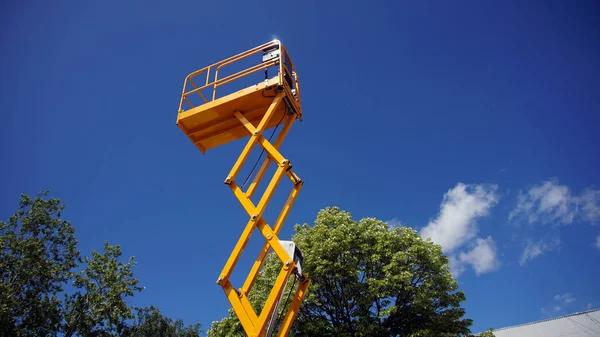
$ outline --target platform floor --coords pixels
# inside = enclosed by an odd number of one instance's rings
[[[202,153],[221,145],[231,142],[250,135],[247,130],[234,115],[235,110],[239,110],[252,125],[257,126],[274,99],[275,89],[279,80],[275,77],[266,82],[262,82],[207,103],[180,113],[177,119],[177,125],[198,148]],[[275,127],[282,118],[285,112],[285,103],[283,102],[278,106],[266,129]],[[269,89],[263,92],[265,88]]]

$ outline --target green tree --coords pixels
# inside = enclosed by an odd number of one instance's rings
[[[65,295],[63,327],[65,337],[70,337],[76,334],[83,336],[121,336],[126,331],[127,321],[135,317],[132,308],[126,303],[125,299],[144,289],[138,286],[138,279],[133,276],[133,268],[135,264],[132,256],[127,263],[120,262],[121,250],[119,246],[112,246],[105,241],[104,253],[92,252],[92,258],[85,258],[85,268],[74,275],[73,283],[77,290],[73,294]]]
[[[35,337],[62,335],[66,337],[149,336],[147,328],[160,318],[174,334],[157,334],[156,336],[190,337],[199,335],[199,325],[184,326],[180,320],[173,321],[156,314],[155,308],[135,309],[127,303],[127,299],[143,289],[134,275],[135,260],[131,256],[128,261],[121,262],[121,247],[105,242],[103,252],[93,251],[90,257],[82,259],[78,250],[74,227],[60,216],[64,208],[59,199],[47,197],[49,192],[44,190],[34,198],[22,194],[19,208],[6,222],[0,221],[0,304],[0,336]]]
[[[71,277],[70,271],[80,263],[79,253],[76,248],[77,242],[74,236],[75,231],[70,223],[61,219],[61,212],[64,207],[57,198],[44,199],[48,192],[42,192],[34,199],[26,195],[21,196],[19,209],[5,222],[0,220],[0,277],[2,281],[0,288],[0,336],[45,336],[52,335],[60,329],[62,320],[61,295],[65,284]]]
[[[343,337],[366,336],[425,336],[467,336],[472,320],[463,318],[465,311],[459,304],[466,298],[449,271],[448,258],[442,254],[441,247],[421,238],[415,230],[408,228],[389,228],[386,223],[371,217],[355,221],[348,212],[333,207],[320,211],[313,226],[296,224],[293,239],[305,255],[303,269],[313,281],[292,328],[291,336],[335,336]],[[250,295],[252,305],[259,311],[267,296],[282,263],[271,253]],[[213,323],[208,332],[208,336],[245,336],[242,327],[231,310],[229,316],[218,322]],[[293,281],[290,281],[289,292],[294,291]],[[282,315],[286,308],[282,308],[278,315]]]
[[[138,309],[137,320],[127,335],[130,337],[199,337],[201,332],[200,328],[200,324],[196,324],[185,326],[182,320],[179,319],[174,321],[171,319],[163,316],[159,309],[152,306],[151,307]]]
[[[488,329],[488,330],[479,334],[478,337],[495,337],[495,335],[493,333],[493,329]]]

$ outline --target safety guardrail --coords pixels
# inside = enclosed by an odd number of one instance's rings
[[[292,103],[301,117],[300,94],[300,87],[296,69],[286,49],[278,40],[275,40],[205,67],[191,73],[185,78],[178,111],[180,113],[204,104],[218,99],[217,92],[218,88],[230,83],[258,72],[273,67],[278,67],[278,85],[286,91],[287,97],[292,97]],[[269,50],[273,50],[276,46],[279,51],[279,55],[266,61],[262,60],[258,63],[229,75],[219,79],[219,73],[224,67],[233,65],[250,57]],[[188,98],[197,93],[202,100],[200,104],[195,104]],[[197,80],[204,74],[203,85],[199,86],[193,79]],[[212,89],[212,92],[207,99],[203,91]],[[188,107],[183,107],[185,102]]]

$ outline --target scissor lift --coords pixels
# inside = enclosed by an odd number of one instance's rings
[[[279,41],[275,40],[201,69],[190,74],[185,79],[177,117],[177,125],[203,154],[214,148],[248,136],[249,140],[224,181],[247,212],[249,220],[222,271],[217,281],[224,291],[247,335],[251,337],[262,337],[279,329],[278,337],[287,336],[310,283],[310,279],[303,274],[301,268],[303,256],[292,241],[279,241],[278,234],[303,184],[302,180],[295,174],[289,161],[278,150],[295,120],[302,119],[299,82],[296,70],[285,48]],[[282,268],[260,313],[255,312],[247,298],[271,247],[282,262]],[[231,274],[254,229],[258,229],[264,237],[265,242],[242,287],[236,290],[230,282]],[[279,183],[284,176],[289,178],[294,186],[272,227],[264,220],[263,214]],[[246,190],[236,182],[239,172],[253,149],[258,144],[267,155]],[[290,276],[295,276],[300,283],[282,323],[276,327],[273,320]],[[217,89],[230,84],[245,83],[262,70],[265,74],[264,79],[232,93],[217,97]],[[272,162],[278,167],[257,205],[251,199]],[[283,125],[275,141],[271,143],[263,134],[266,130]],[[243,68],[221,78],[218,74],[236,66],[242,64]],[[269,70],[276,73],[271,78],[268,74]],[[195,81],[202,80],[201,85],[197,85]]]

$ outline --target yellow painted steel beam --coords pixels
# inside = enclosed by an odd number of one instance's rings
[[[225,182],[229,186],[233,193],[250,217],[248,222],[217,281],[225,290],[230,286],[229,279],[232,272],[255,228],[259,229],[264,238],[265,242],[248,275],[241,289],[234,291],[237,296],[233,296],[231,291],[226,292],[233,308],[248,336],[263,337],[279,300],[290,276],[297,272],[298,267],[294,262],[294,257],[289,255],[279,241],[278,234],[294,203],[303,184],[302,180],[291,169],[290,163],[278,150],[293,122],[296,116],[284,116],[285,122],[284,127],[273,145],[262,134],[264,128],[282,100],[285,93],[279,93],[273,100],[263,118],[256,128],[239,109],[234,112],[235,117],[245,128],[251,137],[236,161]],[[258,316],[246,300],[258,276],[259,272],[270,249],[273,249],[283,266],[266,302]],[[243,191],[238,185],[235,180],[242,166],[255,145],[262,147],[268,155],[268,161],[263,162],[258,177],[254,178],[251,193]],[[272,229],[262,216],[284,175],[288,176],[293,183],[293,187]],[[281,333],[288,332],[296,315],[309,283],[309,279],[303,275],[304,280],[299,287],[281,326],[279,336],[286,336]],[[274,161],[278,165],[276,170],[258,203],[255,205],[250,198],[266,172],[270,161]]]
[[[258,318],[254,329],[255,333],[254,335],[258,337],[263,337],[266,331],[267,324],[281,296],[285,286],[293,269],[290,265],[286,263],[283,266],[267,299],[260,315]]]
[[[261,250],[258,257],[254,263],[248,276],[242,288],[242,291],[247,294],[249,293],[265,260],[270,249],[271,248],[267,240]],[[284,222],[288,215],[290,210],[293,205],[300,190],[303,184],[299,184],[294,186],[275,223],[273,230],[276,234],[278,234]]]
[[[256,175],[253,180],[250,184],[246,193],[246,195],[250,198],[252,197],[258,185],[264,176],[271,162],[270,157],[266,157],[258,170]],[[285,117],[284,126],[281,131],[273,145],[277,150],[285,138],[288,132],[296,119],[296,115],[289,115]]]
[[[306,275],[299,275],[299,267],[279,240],[278,235],[303,185],[303,181],[292,169],[290,161],[278,151],[296,119],[302,120],[299,83],[296,70],[287,52],[279,41],[273,41],[194,72],[186,77],[179,106],[177,124],[202,153],[234,140],[249,136],[247,143],[233,165],[225,181],[248,215],[249,219],[222,270],[217,281],[222,288],[248,337],[264,337],[267,331],[274,331],[268,326],[277,312],[284,291],[290,277],[296,277],[301,280],[277,333],[277,337],[287,336],[311,281]],[[255,311],[249,299],[250,293],[271,248],[282,263],[282,268],[260,312]],[[230,278],[255,228],[259,231],[265,241],[242,287],[236,290],[230,282]],[[279,72],[277,76],[217,99],[216,88],[272,66],[277,66]],[[293,186],[272,227],[267,222],[263,215],[284,175],[288,177]],[[234,63],[273,47],[278,47],[281,53],[278,57],[264,61],[219,79],[219,70]],[[255,146],[262,148],[266,156],[245,192],[235,181]],[[256,205],[252,200],[272,161],[277,167]],[[264,131],[281,125],[282,129],[273,143],[264,136]],[[204,103],[194,107],[187,96],[199,93]],[[192,78],[206,73],[205,83],[198,86]],[[203,95],[202,89],[213,90],[212,100]],[[182,106],[184,102],[190,106],[190,110],[183,110]],[[265,96],[265,92],[274,92],[275,96]],[[187,91],[188,83],[194,88]],[[293,84],[287,82],[291,77]]]
[[[288,310],[280,327],[279,334],[278,332],[277,337],[284,337],[288,336],[290,330],[295,317],[297,314],[304,298],[311,281],[310,279],[306,279],[302,282],[301,282],[297,290],[294,298]]]
[[[231,285],[228,280],[222,287],[239,320],[246,331],[255,329],[255,324],[257,321],[257,317],[253,310],[247,311],[247,305],[243,304],[238,293]]]
[[[256,227],[255,220],[250,220],[247,224],[232,252],[221,273],[217,282],[223,286],[228,280],[232,272],[240,257],[242,252],[247,244],[253,231]],[[262,218],[258,221],[264,221]]]
[[[262,132],[264,128],[269,121],[273,116],[274,111],[276,110],[278,106],[281,102],[283,94],[278,94],[275,98],[269,107],[258,127],[252,129],[250,139],[240,155],[237,160],[226,179],[226,183],[232,180],[234,180],[237,175],[243,164],[247,158],[256,142],[265,139],[262,136]],[[240,120],[245,126],[250,123],[244,118]],[[241,115],[238,110],[236,111],[237,115],[235,116]]]

